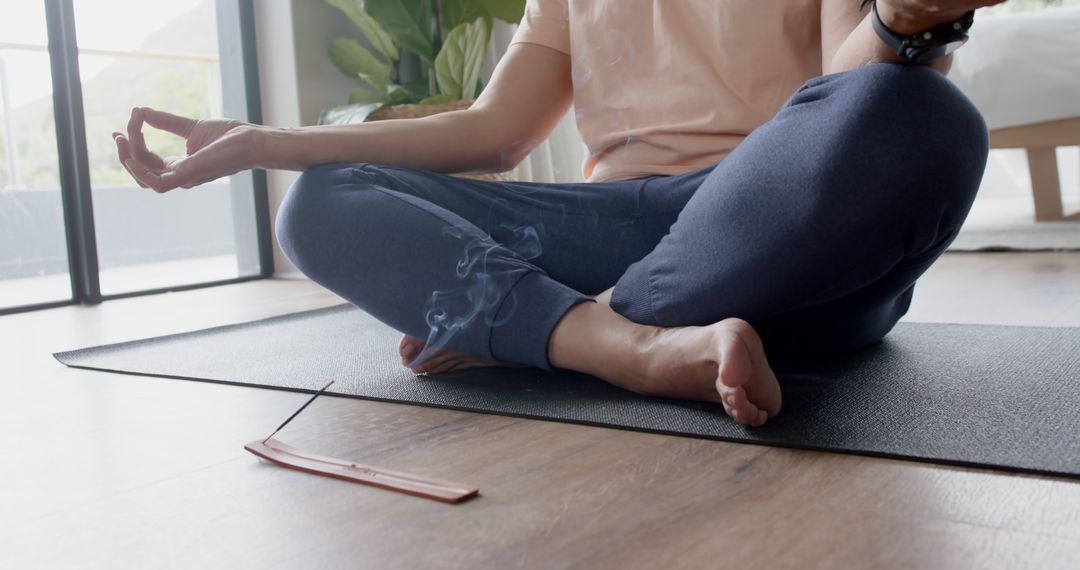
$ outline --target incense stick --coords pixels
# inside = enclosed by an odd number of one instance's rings
[[[331,381],[316,393],[265,439],[247,444],[244,448],[257,456],[289,468],[309,473],[331,477],[452,503],[458,503],[478,495],[479,490],[473,486],[399,472],[337,459],[310,454],[292,448],[272,438],[279,432],[335,382]]]
[[[450,503],[459,503],[479,495],[479,489],[474,486],[400,472],[340,459],[315,455],[295,449],[275,439],[263,442],[257,441],[245,445],[245,449],[257,456],[282,466],[299,471],[377,487]]]
[[[317,392],[304,404],[284,421],[277,429],[263,440],[262,443],[266,442],[280,431],[307,407],[336,381],[331,381]]]

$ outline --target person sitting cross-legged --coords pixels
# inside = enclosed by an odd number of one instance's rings
[[[981,179],[988,145],[985,123],[970,102],[942,74],[979,8],[999,2],[964,0],[881,0],[861,8],[857,0],[760,1],[528,0],[524,19],[485,89],[471,108],[418,119],[285,129],[218,120],[193,120],[146,108],[134,109],[127,133],[114,134],[121,159],[138,182],[159,192],[194,185],[252,167],[302,170],[277,213],[276,235],[284,252],[304,274],[405,335],[399,348],[403,363],[417,372],[436,373],[475,366],[516,365],[579,370],[641,394],[718,402],[735,421],[757,427],[780,412],[783,397],[769,358],[851,350],[879,342],[907,310],[915,282],[945,250],[965,219]],[[453,177],[449,173],[507,170],[517,164],[550,133],[572,103],[589,152],[582,183],[497,182]],[[189,156],[164,160],[147,149],[140,133],[144,123],[187,137]]]

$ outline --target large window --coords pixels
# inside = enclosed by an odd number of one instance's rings
[[[241,280],[271,273],[265,191],[260,175],[249,173],[163,194],[138,187],[119,163],[110,133],[125,130],[132,106],[147,106],[195,118],[227,116],[252,121],[259,121],[250,0],[173,0],[167,3],[138,0],[40,0],[7,4],[0,25],[0,242],[0,313],[68,302],[94,303],[106,298]],[[148,146],[163,156],[184,154],[184,140],[146,127]]]
[[[58,158],[44,3],[25,2],[5,7],[5,17],[0,18],[0,154],[0,164],[0,306],[30,305],[72,299],[59,179]]]

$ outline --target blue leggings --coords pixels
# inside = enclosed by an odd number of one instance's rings
[[[276,234],[285,253],[304,274],[393,328],[441,347],[485,358],[548,368],[547,344],[553,329],[569,308],[614,285],[612,308],[634,322],[660,326],[705,325],[730,317],[744,318],[759,330],[769,355],[851,350],[879,341],[908,309],[915,281],[954,239],[976,195],[988,152],[987,128],[977,110],[945,77],[925,67],[883,63],[812,79],[797,90],[774,118],[754,131],[719,164],[674,176],[652,176],[602,183],[544,183],[475,181],[418,169],[362,163],[321,165],[305,171],[290,190],[276,218]]]

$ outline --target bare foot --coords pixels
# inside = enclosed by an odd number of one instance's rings
[[[399,343],[399,352],[402,364],[417,374],[433,374],[479,367],[517,367],[519,366],[476,357],[466,354],[443,349],[435,352],[435,354],[415,366],[410,365],[413,359],[420,354],[424,347],[425,342],[405,334]]]
[[[782,400],[780,386],[767,361],[761,339],[749,323],[740,319],[729,318],[705,327],[665,328],[635,324],[616,313],[609,306],[610,290],[595,296],[596,303],[582,303],[571,309],[556,327],[549,342],[549,358],[553,366],[588,373],[628,390],[645,395],[704,401],[720,402],[728,415],[737,422],[758,427],[779,413]],[[404,335],[399,346],[402,363],[417,373],[437,373],[477,367],[516,366],[442,349],[423,363],[413,367],[408,364],[423,350],[424,342]]]
[[[720,402],[729,416],[739,423],[759,427],[781,410],[781,393],[779,384],[766,359],[760,338],[748,322],[732,318],[704,327],[665,328],[639,325],[625,319],[603,304],[585,303],[572,309],[555,329],[549,348],[549,356],[553,365],[593,374],[623,388],[646,395],[705,401]]]

